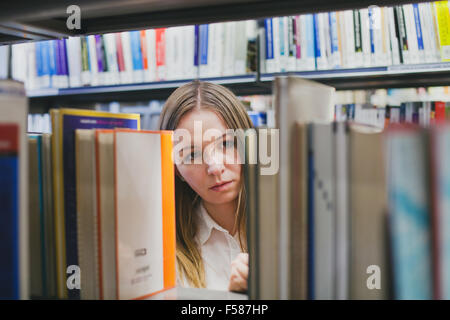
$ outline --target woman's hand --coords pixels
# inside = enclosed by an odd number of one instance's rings
[[[232,291],[242,292],[246,291],[248,286],[247,282],[248,276],[248,269],[249,271],[248,264],[249,258],[248,253],[240,253],[236,258],[236,259],[232,261],[231,266],[231,272],[229,286],[229,290]]]

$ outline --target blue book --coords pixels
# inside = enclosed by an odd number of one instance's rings
[[[199,25],[195,25],[195,35],[194,42],[195,40],[194,49],[194,66],[198,67],[199,65]]]
[[[50,74],[50,48],[49,50],[50,45],[49,41],[43,41],[45,42],[41,42],[41,54],[40,56],[41,60],[42,72],[41,76],[45,77],[44,86],[46,87],[50,86],[50,78],[49,80]]]
[[[133,70],[141,70],[143,69],[143,65],[140,35],[140,31],[131,31],[130,33],[130,37],[131,49],[133,66]]]
[[[320,34],[318,18],[318,14],[314,14],[313,16],[314,28],[314,37],[315,41],[314,43],[316,62],[316,69],[317,67],[317,59],[321,57],[322,55],[320,44]]]
[[[66,43],[65,39],[59,40],[60,42],[60,52],[61,70],[61,74],[68,77],[69,73],[68,72],[67,51]]]
[[[43,63],[42,58],[42,42],[36,42],[35,46],[35,50],[36,68],[36,73],[37,77],[39,77],[43,76],[43,72],[42,67]]]
[[[315,26],[313,14],[307,14],[306,17],[306,28],[305,32],[307,48],[306,49],[307,57],[310,58],[315,58],[315,45],[316,47],[315,38]]]
[[[48,54],[49,67],[50,83],[50,87],[55,87],[54,78],[57,74],[56,65],[56,52],[54,44],[56,42],[53,40],[49,40],[51,41],[47,41],[48,45],[48,50],[49,56]]]
[[[207,65],[208,61],[208,41],[209,25],[207,24],[202,24],[204,25],[200,25],[200,65]]]
[[[374,19],[375,19],[374,15],[373,8],[369,7],[368,9],[369,17],[369,27],[370,39],[370,43],[371,53],[373,54],[375,53],[375,49],[374,28]]]
[[[19,134],[17,125],[5,124],[0,124],[0,156],[0,215],[1,219],[0,228],[0,254],[1,258],[0,263],[0,299],[20,299],[19,269],[19,194],[18,190],[19,186],[19,168],[18,145]]]
[[[63,193],[65,228],[66,267],[73,265],[78,265],[77,215],[76,200],[76,183],[75,160],[75,129],[109,129],[120,128],[139,129],[140,116],[129,114],[118,114],[102,112],[72,109],[59,109],[59,115],[61,126],[58,132],[54,132],[56,141],[60,146],[61,154],[57,156],[62,158]],[[69,290],[69,299],[80,299],[80,293],[78,289]],[[54,112],[51,117],[55,117]]]
[[[265,55],[266,55],[265,59],[274,59],[274,54],[273,49],[274,51],[273,42],[273,23],[272,18],[268,18],[270,19],[264,19],[265,35]]]
[[[413,6],[415,25],[418,43],[418,49],[420,50],[424,50],[424,47],[422,33],[422,28],[420,20],[420,15],[419,11],[418,4],[413,4]]]
[[[426,134],[422,129],[406,127],[389,130],[386,139],[387,152],[389,158],[387,178],[388,196],[388,210],[390,217],[390,231],[393,273],[394,299],[423,300],[433,299],[432,292],[431,237],[430,228],[430,187],[428,183],[429,175],[429,167],[427,157],[428,152]]]

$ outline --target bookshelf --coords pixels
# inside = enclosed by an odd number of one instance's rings
[[[162,0],[151,1],[115,0],[79,0],[75,3],[68,0],[51,0],[40,3],[37,9],[33,0],[18,0],[12,6],[7,2],[0,4],[0,44],[34,41],[59,38],[79,34],[98,34],[147,28],[175,26],[226,21],[230,21],[286,15],[290,14],[362,8],[374,4],[373,1],[342,0],[338,1],[322,0],[255,0],[251,1],[237,0],[217,0],[213,2],[206,0],[184,1],[178,0],[169,2]],[[82,23],[81,30],[69,31],[65,23],[68,16],[65,9],[72,4],[77,4],[82,10]],[[402,4],[412,2],[405,0],[396,1],[384,0],[375,3],[380,6],[392,4]]]
[[[448,85],[450,81],[450,63],[433,63],[429,64],[387,66],[366,68],[325,70],[266,74],[255,74],[229,77],[205,78],[201,80],[220,84],[232,89],[236,95],[272,94],[272,82],[276,76],[294,75],[299,76],[332,86],[339,90],[375,89],[388,87],[392,88],[434,86]],[[38,107],[53,104],[121,101],[140,101],[152,99],[166,99],[175,88],[194,79],[179,80],[121,85],[69,88],[53,88],[32,90],[27,92],[32,110]]]

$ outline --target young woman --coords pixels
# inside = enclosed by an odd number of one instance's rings
[[[176,89],[168,99],[162,111],[159,122],[159,129],[181,131],[189,134],[191,139],[180,139],[174,142],[174,150],[179,150],[182,161],[175,161],[176,232],[177,242],[177,281],[180,286],[205,288],[218,290],[247,291],[248,261],[245,228],[245,212],[246,196],[244,186],[242,159],[237,149],[236,137],[226,130],[254,128],[244,107],[232,92],[225,87],[207,82],[193,81]],[[209,130],[219,133],[209,139],[203,134]],[[234,154],[234,158],[230,160],[230,154]],[[199,126],[201,130],[200,136],[198,130]]]

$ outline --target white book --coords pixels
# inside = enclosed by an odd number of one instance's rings
[[[389,21],[389,14],[387,9],[389,9],[386,7],[382,7],[381,9],[382,25],[382,46],[383,50],[382,51],[383,55],[382,56],[382,65],[384,66],[393,64],[392,63],[392,53],[390,45]]]
[[[26,56],[26,78],[25,85],[27,90],[31,90],[39,88],[38,87],[37,79],[36,60],[36,50],[34,41],[29,43],[26,43],[26,50],[25,48]]]
[[[337,16],[339,27],[338,29],[340,41],[340,46],[341,56],[342,66],[343,68],[347,68],[349,63],[348,60],[348,49],[347,44],[348,40],[346,34],[346,25],[345,12],[343,11],[339,11],[338,13],[337,11]]]
[[[373,27],[373,39],[374,51],[372,54],[372,65],[377,66],[385,65],[385,57],[383,53],[383,40],[382,35],[384,26],[382,12],[380,7],[371,7]]]
[[[246,25],[246,21],[237,21],[235,29],[235,50],[234,73],[236,75],[242,75],[246,74],[246,66],[247,48]]]
[[[208,48],[208,55],[209,73],[210,77],[220,77],[222,74],[222,43],[221,39],[223,31],[223,24],[219,23],[210,24],[209,36],[210,44]]]
[[[427,15],[426,10],[426,4],[428,3],[420,3],[418,4],[420,20],[422,36],[424,49],[424,61],[422,62],[434,62],[434,52],[431,39],[430,29],[433,26],[429,26],[428,23]]]
[[[22,43],[20,44],[16,44],[12,45],[12,63],[11,67],[12,77],[15,80],[20,81],[25,83],[27,80],[27,72],[26,63],[27,59],[26,48],[26,43]]]
[[[331,41],[330,30],[329,17],[329,13],[322,13],[323,25],[323,31],[322,33],[324,37],[325,51],[325,55],[327,59],[327,69],[332,69],[333,67],[333,59],[331,51]]]
[[[327,51],[326,47],[325,22],[326,13],[319,13],[318,15],[317,13],[317,18],[318,28],[317,26],[319,40],[318,38],[318,40],[321,54],[320,57],[316,57],[316,61],[317,69],[320,70],[324,70],[328,69],[328,66]]]
[[[270,66],[270,70],[266,70],[270,73],[274,73],[282,71],[281,70],[280,49],[280,30],[279,19],[281,18],[276,17],[272,18],[273,38],[273,64],[274,65]]]
[[[2,45],[4,46],[0,46],[0,79],[4,79],[8,78],[9,59],[9,55],[10,45]]]
[[[398,42],[399,41],[397,36],[396,33],[395,21],[394,16],[394,10],[391,6],[385,9],[387,9],[389,28],[389,35],[391,50],[391,60],[393,65],[399,65],[400,63],[400,54]]]
[[[91,35],[87,37],[88,51],[90,63],[91,78],[91,82],[92,86],[98,86],[99,84],[99,77],[98,64],[96,47],[96,43],[95,36]]]
[[[176,54],[177,46],[175,33],[176,31],[174,27],[170,27],[165,30],[165,41],[166,45],[165,56],[166,71],[167,69],[166,78],[168,80],[172,80],[176,79],[176,74],[177,72],[175,62],[176,58]],[[208,56],[209,58],[209,53]]]
[[[293,30],[294,20],[295,16],[288,16],[290,17],[286,17],[287,29],[287,44],[288,42],[287,52],[288,56],[287,61],[287,71],[295,71],[296,69],[296,51],[294,34]]]
[[[104,35],[105,43],[105,47],[107,59],[108,69],[108,76],[109,78],[108,83],[113,84],[118,84],[120,83],[118,63],[117,56],[117,52],[115,34],[111,33]]]
[[[361,23],[362,42],[363,54],[363,63],[364,67],[372,67],[371,50],[370,25],[369,17],[369,13],[367,8],[363,8],[365,9],[360,9]]]
[[[28,145],[26,132],[27,128],[28,101],[23,83],[17,81],[7,80],[0,80],[0,123],[16,124],[18,128],[17,136],[18,140],[18,203],[16,203],[18,207],[17,236],[13,241],[17,244],[17,277],[18,297],[25,300],[29,298],[30,273],[29,266],[29,225],[28,214],[29,210],[28,205],[29,192],[28,183]]]
[[[223,65],[223,76],[229,76],[234,75],[234,64],[235,46],[234,35],[235,37],[236,22],[226,22],[224,27],[225,29],[224,50]]]
[[[130,35],[129,32],[123,32],[121,33],[122,39],[122,45],[124,62],[125,68],[125,72],[122,77],[123,77],[123,83],[132,83],[133,81],[133,65],[131,49]]]
[[[116,203],[115,218],[117,230],[114,243],[117,254],[116,276],[117,282],[117,299],[138,299],[175,286],[175,233],[174,180],[173,163],[171,159],[172,141],[172,134],[159,132],[125,131],[116,130],[114,139],[115,179],[115,194],[114,198]]]
[[[426,20],[428,25],[427,32],[429,33],[430,45],[432,53],[431,52],[433,62],[441,62],[441,56],[438,37],[437,32],[437,28],[435,16],[434,3],[425,3],[424,7],[423,5]],[[422,14],[422,9],[421,12]]]
[[[409,64],[416,64],[420,62],[419,57],[418,43],[415,25],[415,22],[413,8],[411,4],[402,5],[404,13],[406,29],[407,33],[408,45],[409,56],[410,60]]]
[[[364,60],[363,41],[363,37],[362,24],[363,24],[367,23],[362,19],[361,14],[361,10],[353,10],[354,21],[355,43],[355,66],[356,68],[360,67],[364,67]],[[360,35],[360,39],[357,38],[356,30],[359,30]],[[358,52],[357,53],[356,48],[360,46],[361,50],[362,51]]]
[[[81,43],[79,37],[69,37],[67,41],[67,56],[69,75],[69,83],[70,87],[79,87],[82,85],[81,78],[82,67],[81,64]]]
[[[195,26],[186,26],[181,29],[182,34],[183,48],[183,54],[182,56],[183,60],[182,64],[183,68],[183,79],[193,79],[197,77],[198,67],[196,67],[194,63],[195,55]]]
[[[153,29],[147,29],[146,32],[147,57],[148,65],[148,72],[145,73],[145,81],[148,82],[156,81],[157,76],[156,71],[156,39],[155,30]]]

